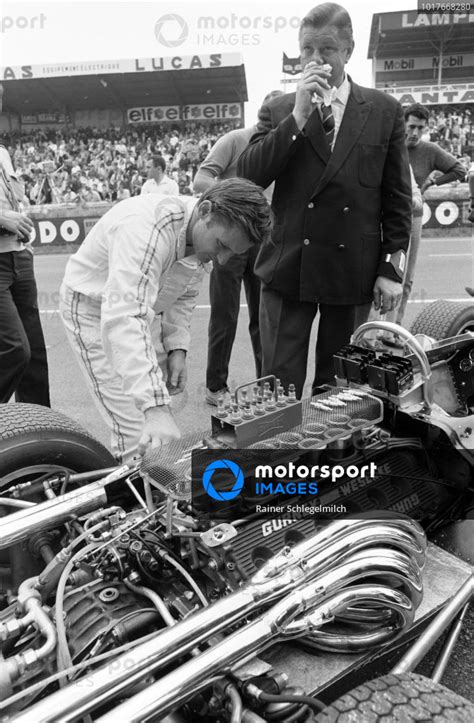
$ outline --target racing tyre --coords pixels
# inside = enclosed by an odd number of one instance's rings
[[[318,714],[315,720],[319,723],[347,722],[356,723],[369,723],[398,721],[405,723],[413,721],[431,721],[435,723],[471,723],[474,719],[474,705],[444,686],[418,674],[406,673],[398,675],[389,674],[361,685],[337,700]]]
[[[43,406],[22,403],[16,404],[0,404],[0,479],[13,472],[35,466],[53,466],[64,467],[75,472],[81,472],[118,466],[110,452],[82,427],[66,416]]]
[[[437,300],[425,308],[415,319],[410,328],[411,334],[424,334],[438,340],[458,335],[466,331],[474,331],[474,303],[464,302],[452,302],[444,300]]]

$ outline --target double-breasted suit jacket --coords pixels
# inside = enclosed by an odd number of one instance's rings
[[[383,259],[386,255],[408,247],[411,221],[411,189],[402,110],[397,101],[383,92],[361,87],[351,81],[351,90],[333,151],[329,150],[318,108],[314,109],[302,131],[298,129],[292,113],[295,102],[295,93],[274,98],[260,110],[258,128],[239,160],[238,173],[264,187],[275,181],[273,199],[274,225],[272,238],[261,249],[254,269],[263,282],[286,297],[295,300],[337,305],[365,304],[371,301],[374,282],[379,275],[398,280],[392,266]]]

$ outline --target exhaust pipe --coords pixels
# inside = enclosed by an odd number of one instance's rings
[[[75,720],[115,696],[122,695],[125,690],[147,676],[168,665],[214,635],[221,632],[260,609],[331,568],[336,568],[359,551],[370,549],[384,545],[405,554],[409,561],[407,569],[415,572],[406,575],[406,570],[399,571],[400,576],[411,581],[404,586],[416,602],[421,596],[421,579],[418,570],[423,567],[426,539],[422,528],[413,520],[399,516],[395,519],[387,515],[381,519],[337,520],[292,548],[287,548],[263,565],[241,589],[190,616],[176,625],[160,632],[152,639],[140,644],[89,674],[87,688],[80,679],[64,687],[17,716],[13,720],[24,723],[34,720],[38,723],[64,723]]]
[[[118,720],[125,720],[131,723],[141,723],[153,716],[162,717],[205,689],[212,678],[228,675],[246,659],[258,655],[273,644],[285,640],[301,637],[313,630],[318,630],[341,613],[345,613],[353,606],[372,604],[390,609],[394,614],[397,623],[391,625],[391,638],[413,622],[415,608],[406,595],[382,585],[354,585],[333,594],[321,601],[321,588],[326,589],[337,585],[337,579],[347,577],[351,580],[350,563],[297,589],[258,618],[205,652],[184,664],[98,719],[96,723],[114,723]],[[368,565],[353,577],[376,575],[376,567]]]

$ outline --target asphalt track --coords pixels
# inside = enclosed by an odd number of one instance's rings
[[[107,446],[108,435],[104,424],[97,412],[77,364],[70,351],[58,312],[58,292],[68,255],[64,254],[36,255],[35,262],[39,293],[41,314],[48,350],[53,407],[82,423],[91,432]],[[474,237],[423,238],[421,246],[413,292],[408,306],[404,324],[408,327],[426,305],[439,298],[473,302],[464,290],[464,286],[474,286]],[[175,397],[177,422],[183,432],[209,429],[210,424],[210,409],[204,401],[206,357],[207,353],[207,330],[210,310],[207,279],[204,281],[192,321],[192,343],[188,358],[188,389],[181,397]],[[473,650],[474,613],[471,609],[443,680],[444,684],[466,697],[473,699],[472,681],[474,673]],[[230,366],[229,385],[234,388],[241,383],[251,381],[253,365],[249,336],[247,331],[248,315],[244,296],[242,296],[239,323]],[[433,650],[417,671],[429,675],[432,662],[435,658]],[[307,362],[311,370],[314,364],[314,351]],[[376,676],[378,671],[373,670],[372,675]]]

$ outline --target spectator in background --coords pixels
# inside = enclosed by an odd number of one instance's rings
[[[55,186],[60,196],[66,192],[67,184],[73,181],[74,188],[79,181],[76,193],[80,193],[81,186],[99,180],[98,190],[103,200],[116,201],[119,182],[125,184],[132,196],[140,194],[142,184],[146,180],[148,164],[153,155],[162,155],[166,162],[166,174],[178,183],[180,193],[189,193],[197,169],[219,137],[240,125],[237,121],[181,122],[179,126],[151,123],[121,128],[70,128],[66,126],[54,128],[35,128],[26,133],[14,131],[4,134],[3,138],[19,175],[24,179],[26,194],[31,202],[35,203],[32,192],[43,161],[53,162],[57,170],[54,176]],[[458,107],[449,106],[442,110],[431,106],[429,116],[430,136],[423,139],[443,143],[451,153],[453,141],[445,137],[455,115],[461,127],[460,144],[460,153],[474,153],[474,135],[472,131],[471,113],[466,106]],[[438,129],[445,125],[442,139]],[[71,172],[75,168],[74,180]]]
[[[469,183],[470,171],[473,161],[471,156],[469,153],[465,153],[462,157],[458,158],[463,167],[465,171],[465,175],[464,180],[467,183]]]
[[[465,171],[460,161],[434,143],[421,140],[424,131],[427,125],[429,115],[427,109],[419,103],[408,106],[404,111],[406,135],[406,142],[410,164],[413,170],[415,178],[422,193],[432,186],[438,186],[458,180],[464,180]],[[442,174],[434,178],[431,174],[438,170]]]
[[[74,193],[79,194],[82,190],[83,183],[81,177],[81,170],[80,166],[72,166],[71,173],[71,181],[70,183],[71,189]]]
[[[95,203],[101,201],[101,197],[97,190],[94,189],[90,186],[85,186],[81,194],[81,198],[82,202],[87,203]]]
[[[22,212],[21,203],[24,193],[23,185],[18,179],[6,149],[0,145],[0,403],[7,403],[14,393],[16,401],[50,406],[47,357],[43,333],[40,320],[32,251],[28,240],[33,227],[31,220]],[[3,90],[0,85],[0,113]]]
[[[425,132],[423,136],[423,140],[433,142],[437,142],[439,139],[439,133],[436,127],[436,122],[433,118],[429,120],[428,127]]]
[[[143,185],[141,189],[141,194],[154,193],[158,193],[166,195],[179,195],[178,183],[166,175],[166,164],[165,160],[162,156],[154,155],[149,163],[148,174],[148,179]]]
[[[36,128],[29,133],[10,132],[4,136],[18,171],[25,179],[27,196],[35,203],[32,193],[43,161],[52,162],[58,170],[54,175],[55,184],[60,196],[66,192],[68,183],[72,182],[76,193],[80,193],[82,185],[98,180],[101,184],[98,189],[104,201],[116,201],[120,182],[130,190],[131,195],[139,195],[142,184],[142,174],[147,175],[147,166],[153,155],[161,155],[165,158],[168,176],[179,183],[189,195],[195,170],[217,138],[241,123],[237,120],[224,122],[212,121],[204,123],[184,122],[177,127],[171,127],[167,124],[147,124],[119,129],[73,128],[63,127],[54,129]],[[186,171],[180,170],[182,158]]]
[[[240,305],[241,286],[243,280],[247,302],[249,317],[249,330],[253,351],[257,378],[261,377],[261,349],[259,325],[260,280],[254,273],[253,269],[259,248],[253,245],[246,253],[232,258],[224,265],[215,265],[210,276],[210,298],[211,308],[208,337],[208,350],[206,380],[206,400],[209,404],[217,406],[219,398],[223,395],[225,403],[231,401],[227,384],[229,364],[237,327]],[[203,193],[218,181],[236,176],[238,159],[256,130],[255,125],[248,128],[232,130],[223,136],[217,141],[200,167],[193,181],[194,193]],[[273,91],[266,96],[263,103],[270,101],[274,97],[283,95],[283,91]]]
[[[452,155],[441,148],[438,144],[422,140],[422,136],[428,124],[429,114],[426,108],[420,104],[413,104],[404,110],[405,124],[405,137],[409,160],[416,182],[423,196],[428,188],[464,179],[466,172],[462,164]],[[417,257],[421,239],[423,210],[414,213],[410,244],[407,257],[404,277],[401,303],[397,311],[395,320],[398,324],[402,323],[406,305],[412,289]],[[442,174],[435,178],[430,175],[436,170]]]
[[[131,197],[130,189],[128,187],[125,183],[119,182],[117,189],[116,196],[116,200],[118,201],[122,201]]]
[[[64,192],[62,195],[61,200],[64,203],[74,203],[79,201],[80,200],[80,196],[72,190],[71,186],[72,185],[68,183]]]

